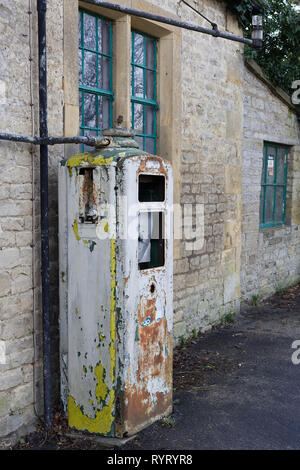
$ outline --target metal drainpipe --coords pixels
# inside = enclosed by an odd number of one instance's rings
[[[42,288],[42,303],[43,325],[43,362],[44,396],[44,416],[46,429],[50,429],[52,418],[51,393],[51,355],[50,332],[50,308],[49,285],[49,234],[48,211],[48,147],[45,143],[40,146],[40,193],[41,215],[41,266]],[[37,4],[38,20],[38,39],[39,61],[39,109],[40,131],[40,138],[48,138],[47,113],[47,69],[46,46],[46,18],[47,0],[38,0]]]

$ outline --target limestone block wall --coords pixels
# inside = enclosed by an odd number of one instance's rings
[[[268,86],[245,67],[244,74],[244,128],[243,151],[242,180],[243,210],[242,235],[241,296],[243,300],[251,300],[253,296],[266,297],[281,288],[300,280],[300,224],[299,211],[300,169],[299,124],[296,116],[285,103],[272,93]],[[287,204],[286,223],[282,226],[259,229],[260,186],[263,161],[263,149],[264,141],[285,144],[290,146],[288,161]]]
[[[40,245],[39,234],[40,230],[39,201],[39,149],[33,146],[0,141],[0,160],[1,164],[0,181],[0,341],[6,353],[0,364],[0,440],[4,436],[21,434],[28,430],[42,411],[42,353],[41,334],[42,330],[40,284]],[[38,135],[38,94],[37,79],[38,69],[36,0],[10,2],[5,0],[0,2],[0,128],[2,132],[30,135]],[[63,36],[62,19],[62,2],[53,0],[47,14],[48,66],[48,114],[49,135],[63,135],[63,96],[62,92],[63,70],[62,40]],[[57,275],[57,163],[63,156],[63,148],[58,146],[49,149],[50,234],[51,264],[52,319],[54,340],[53,357],[54,396],[58,393],[57,366],[57,320],[58,316]]]
[[[180,169],[181,189],[180,204],[204,204],[204,244],[201,250],[186,250],[185,240],[181,240],[179,256],[175,256],[174,271],[174,334],[177,341],[183,336],[188,336],[195,330],[206,331],[225,314],[239,309],[240,287],[241,211],[241,164],[243,87],[242,82],[242,46],[237,43],[219,40],[212,37],[183,30],[182,35],[182,54],[181,58],[182,78],[182,127]],[[224,2],[200,1],[198,7],[207,17],[218,24],[220,29],[241,35],[236,20],[227,12]],[[208,26],[190,10],[183,6],[178,12],[183,20]]]

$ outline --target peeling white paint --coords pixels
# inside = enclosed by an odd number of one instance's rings
[[[63,400],[66,408],[67,396],[71,396],[87,418],[92,420],[97,411],[107,403],[110,391],[123,397],[119,406],[130,411],[125,421],[113,427],[115,435],[134,432],[141,427],[150,423],[143,412],[138,423],[130,413],[131,400],[136,399],[143,406],[148,406],[154,420],[158,393],[171,394],[171,369],[164,365],[172,353],[171,340],[173,321],[173,246],[172,237],[165,241],[165,264],[157,268],[140,270],[138,256],[138,216],[141,211],[156,211],[165,213],[165,223],[172,228],[172,172],[169,162],[147,155],[127,157],[125,151],[123,157],[112,161],[107,165],[101,164],[93,170],[94,191],[93,208],[97,216],[97,223],[85,223],[84,215],[87,198],[81,195],[85,190],[83,174],[75,165],[70,172],[67,166],[60,166],[60,204],[59,208],[60,226],[60,266],[67,274],[60,278],[61,301],[60,305],[61,339],[61,356]],[[162,171],[167,175],[166,181],[165,200],[161,202],[140,203],[138,199],[138,179],[141,166],[151,173],[158,174]],[[141,337],[153,328],[163,344],[143,343]],[[112,262],[111,239],[115,240],[115,287],[112,312],[112,286],[114,281],[111,276]],[[103,383],[99,385],[95,370],[100,363],[103,370]],[[152,377],[152,369],[159,368],[155,361],[162,362],[161,377]],[[118,341],[114,342],[112,328],[115,328]],[[167,386],[164,374],[169,374],[166,369],[170,369]],[[78,167],[86,165],[86,161],[82,163],[79,156]],[[153,357],[143,347],[153,349]],[[127,236],[132,228],[136,236]],[[115,417],[115,400],[112,406],[112,412]],[[94,244],[92,252],[89,248],[91,240]],[[169,410],[172,405],[169,401],[165,408]],[[132,392],[137,393],[137,397],[130,398]],[[145,365],[143,357],[149,362],[150,366]],[[161,405],[157,417],[165,406]],[[147,314],[150,304],[152,311]],[[64,359],[67,355],[67,368]],[[113,354],[112,347],[117,348]],[[99,405],[99,395],[102,401]]]

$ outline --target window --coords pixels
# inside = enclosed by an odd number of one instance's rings
[[[144,34],[132,30],[132,57],[131,61],[132,71],[131,79],[132,93],[131,99],[132,109],[132,127],[137,131],[136,135],[136,139],[142,149],[152,154],[156,154],[157,140],[157,108],[158,110],[157,100],[157,40]]]
[[[288,148],[284,146],[270,143],[265,143],[264,148],[263,169],[262,173],[260,207],[260,227],[266,227],[279,225],[285,223],[286,201],[287,171]]]
[[[100,134],[102,129],[112,127],[112,104],[113,100],[112,83],[112,22],[99,16],[80,9],[79,12],[79,99],[80,135],[87,135],[96,136]]]
[[[139,270],[151,269],[164,266],[165,260],[164,224],[164,212],[152,212],[148,211],[139,213],[139,230],[138,253],[138,260]]]

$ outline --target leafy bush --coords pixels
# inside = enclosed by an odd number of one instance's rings
[[[255,50],[245,45],[245,57],[254,59],[261,67],[274,84],[282,88],[290,95],[296,90],[291,89],[292,83],[296,80],[300,80],[300,12],[296,8],[295,3],[291,0],[259,0],[264,9],[264,47],[260,50]],[[251,29],[252,6],[250,0],[243,0],[233,7],[238,14],[240,23],[243,28],[246,37],[251,37]]]

